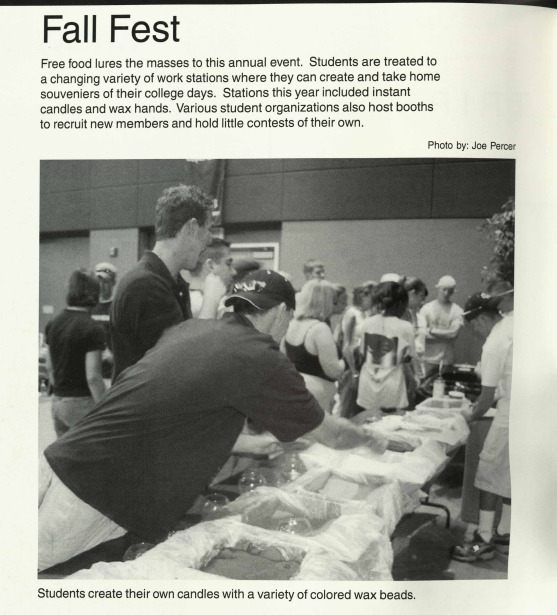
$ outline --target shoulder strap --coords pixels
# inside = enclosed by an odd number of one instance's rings
[[[321,323],[321,321],[317,320],[317,321],[311,324],[307,329],[304,335],[302,342],[304,344],[309,331],[317,325]]]

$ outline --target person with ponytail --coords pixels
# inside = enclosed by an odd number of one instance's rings
[[[378,418],[385,412],[391,412],[408,407],[408,399],[404,368],[407,363],[417,364],[415,348],[415,336],[412,324],[402,319],[408,306],[408,293],[401,284],[394,282],[383,282],[375,286],[372,297],[372,306],[376,309],[376,314],[365,319],[361,326],[361,350],[363,361],[359,381],[357,404],[374,416]]]

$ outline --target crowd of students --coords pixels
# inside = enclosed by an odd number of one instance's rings
[[[308,433],[318,441],[345,446],[370,439],[346,420],[363,411],[373,418],[414,408],[417,387],[429,376],[454,362],[454,343],[466,319],[495,314],[501,290],[462,309],[451,300],[457,283],[449,274],[439,278],[435,300],[425,303],[429,290],[419,278],[388,274],[354,288],[350,305],[345,287],[327,281],[324,263],[312,259],[304,265],[305,283],[296,295],[286,274],[259,269],[257,261],[232,261],[228,242],[210,237],[212,201],[194,187],[180,186],[166,189],[156,205],[156,244],[116,286],[116,268],[110,263],[99,263],[95,272],[79,269],[69,277],[66,308],[47,325],[45,336],[49,374],[53,392],[52,413],[58,440],[44,452],[41,486],[43,568],[126,529],[158,541],[176,522],[221,464],[241,432],[241,422],[248,418],[260,423],[278,439],[287,441]],[[489,389],[470,415],[477,418],[493,401],[497,378],[507,378],[506,391],[510,396],[509,346],[512,350],[512,328],[507,326],[497,349],[499,364],[489,369]],[[204,459],[187,496],[177,498],[174,490],[182,477],[173,469]],[[57,549],[68,529],[62,516],[81,509],[93,525],[77,526],[67,549]],[[508,521],[494,539],[485,529],[477,535],[483,560],[490,556],[495,539],[508,541]],[[134,484],[144,499],[130,512],[129,502],[138,498],[129,487]],[[493,494],[493,480],[484,478],[479,488]],[[103,378],[103,365],[111,367],[112,387]],[[99,524],[107,531],[96,536],[87,534]],[[210,427],[218,424],[220,436],[212,441]],[[504,426],[499,428],[498,447],[505,441]],[[392,442],[370,444],[398,450]],[[464,548],[458,553],[473,560],[475,555]],[[510,502],[509,489],[496,493]],[[68,508],[57,517],[60,500]],[[492,499],[484,499],[485,506],[492,510]]]
[[[346,307],[346,291],[344,287],[326,281],[324,264],[311,259],[303,268],[308,279],[297,296],[297,310],[285,338],[283,348],[306,380],[307,385],[318,399],[325,410],[341,416],[351,417],[363,410],[378,418],[385,412],[414,408],[417,389],[423,381],[443,368],[451,366],[455,360],[454,343],[464,323],[463,309],[452,300],[456,285],[454,278],[448,275],[442,276],[437,285],[437,298],[425,305],[429,290],[420,278],[389,273],[382,276],[380,282],[368,281],[353,289],[352,305]]]

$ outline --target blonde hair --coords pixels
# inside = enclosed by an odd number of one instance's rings
[[[295,315],[295,319],[314,318],[323,321],[327,320],[333,313],[334,301],[338,289],[332,284],[326,281],[320,280],[310,280],[305,283],[300,292],[297,300],[298,304]]]

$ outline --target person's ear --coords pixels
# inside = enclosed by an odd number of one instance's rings
[[[180,234],[184,234],[192,236],[195,235],[199,228],[199,222],[194,218],[192,218],[185,223],[180,231]]]

